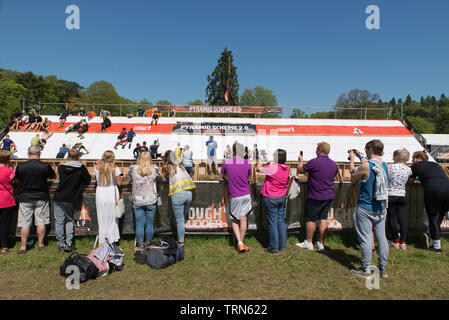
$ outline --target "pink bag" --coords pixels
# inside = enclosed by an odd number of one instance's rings
[[[95,250],[92,250],[88,257],[94,264],[98,269],[99,271],[99,276],[103,276],[108,274],[109,270],[109,265],[107,261],[102,262],[97,258],[95,256]]]

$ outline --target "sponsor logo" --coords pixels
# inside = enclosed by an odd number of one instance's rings
[[[91,218],[87,209],[84,204],[83,204],[79,212],[75,212],[74,221],[75,219],[75,232],[90,232],[91,224]]]
[[[214,202],[211,206],[206,208],[192,207],[190,208],[188,220],[185,225],[186,229],[208,229],[227,228],[228,226],[226,216],[226,206],[223,198],[217,206]]]

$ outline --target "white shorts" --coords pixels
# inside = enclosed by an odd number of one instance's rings
[[[19,202],[18,222],[17,227],[30,227],[32,223],[33,216],[34,214],[34,221],[36,226],[42,226],[50,224],[50,216],[49,201],[35,201],[31,202]]]
[[[232,219],[236,220],[240,220],[240,217],[245,216],[251,213],[252,209],[252,204],[251,195],[249,194],[244,196],[238,197],[230,198],[230,215]]]
[[[207,162],[207,164],[211,165],[213,163],[218,164],[218,162],[217,155],[212,156],[208,155]]]

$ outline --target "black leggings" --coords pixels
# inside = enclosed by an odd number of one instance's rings
[[[405,241],[407,233],[407,225],[405,217],[406,214],[405,209],[406,202],[405,197],[399,196],[389,196],[388,201],[388,209],[387,214],[389,222],[389,226],[394,240],[399,240],[399,232],[400,234],[400,241]]]
[[[0,242],[1,248],[7,248],[8,246],[8,238],[13,212],[14,207],[11,207],[7,208],[1,208],[0,211]]]
[[[449,190],[436,190],[433,192],[426,192],[424,195],[424,202],[426,211],[428,218],[429,224],[429,228],[432,240],[439,240],[441,235],[441,231],[440,226],[446,215],[449,210]]]

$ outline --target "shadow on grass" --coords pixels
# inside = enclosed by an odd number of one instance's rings
[[[324,255],[333,260],[337,262],[343,266],[349,269],[353,269],[356,268],[354,264],[356,263],[360,263],[360,257],[355,256],[351,254],[346,253],[344,250],[340,249],[333,249],[327,248],[323,251],[319,251],[320,254]]]

